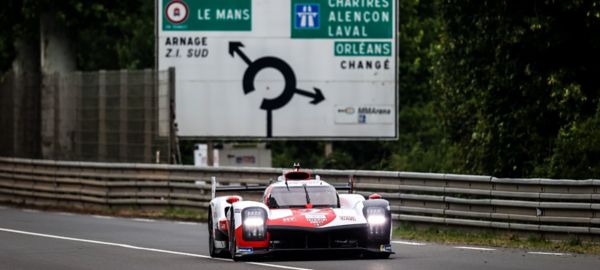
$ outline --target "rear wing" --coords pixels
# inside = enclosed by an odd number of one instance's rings
[[[337,191],[344,190],[349,192],[347,193],[354,193],[354,176],[350,176],[347,183],[333,183],[335,184],[330,183],[330,185],[334,187]],[[320,176],[317,175],[315,179],[320,180]]]
[[[211,177],[211,198],[215,198],[217,190],[218,191],[264,191],[268,186],[264,185],[242,186],[217,186],[216,177],[212,176],[214,177]]]
[[[217,186],[216,177],[212,176],[211,179],[211,198],[215,198],[217,190],[218,191],[263,191],[269,186],[263,185],[241,186]],[[339,191],[341,190],[348,191],[348,193],[354,193],[354,177],[350,177],[347,183],[343,184],[337,183],[335,184],[331,184],[335,189]]]
[[[348,193],[353,193],[354,189],[353,183],[349,183],[345,184],[331,184],[335,189],[339,191],[340,190],[348,191]]]

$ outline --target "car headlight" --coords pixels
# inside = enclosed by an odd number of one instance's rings
[[[262,226],[264,225],[264,221],[263,218],[255,217],[249,217],[251,218],[246,218],[244,221],[244,226],[249,227],[255,227]]]
[[[389,226],[388,218],[388,214],[385,208],[381,207],[368,207],[365,212],[367,221],[369,226],[368,230],[369,236],[378,238],[383,237],[388,234],[387,233]]]
[[[380,225],[385,223],[386,221],[386,220],[385,216],[381,215],[370,215],[372,216],[368,216],[367,220],[370,225]]]
[[[371,207],[367,208],[366,213],[368,223],[374,225],[378,225],[382,224],[386,222],[386,211],[384,208],[380,207]]]
[[[261,241],[265,240],[266,234],[266,226],[265,222],[267,217],[267,213],[264,209],[256,207],[247,208],[242,211],[242,219],[243,227],[242,225],[243,239],[246,241]]]

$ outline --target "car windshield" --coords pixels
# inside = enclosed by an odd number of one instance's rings
[[[307,203],[307,193],[313,207],[337,207],[338,201],[336,191],[332,186],[296,186],[288,188],[284,187],[274,187],[271,193],[273,205],[270,207],[277,208],[304,207]]]

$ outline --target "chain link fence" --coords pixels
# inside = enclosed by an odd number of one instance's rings
[[[173,159],[172,152],[174,141],[172,122],[172,92],[173,85],[169,71],[148,70],[103,71],[45,75],[41,81],[29,80],[14,74],[7,75],[1,89],[0,95],[2,108],[0,141],[2,141],[0,156],[41,157],[45,159],[110,162],[119,162],[170,163]],[[25,81],[21,83],[30,87],[25,90],[16,86],[15,81]]]
[[[0,77],[0,156],[29,157],[41,157],[40,152],[40,77],[38,74],[24,73],[16,73],[11,71]]]

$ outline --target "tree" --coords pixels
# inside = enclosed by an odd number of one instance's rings
[[[14,41],[21,38],[24,42],[39,43],[39,19],[42,12],[52,11],[67,27],[69,36],[75,48],[78,69],[83,70],[114,69],[129,69],[152,68],[154,64],[154,2],[141,0],[127,1],[109,0],[91,3],[89,1],[73,0],[9,0],[0,12],[1,24],[11,26],[0,29],[0,71],[4,72],[8,69],[15,56]]]
[[[440,1],[410,1],[399,1],[400,15],[399,33],[400,51],[400,82],[399,141],[389,145],[393,148],[386,169],[431,172],[451,172],[455,171],[452,158],[452,150],[445,140],[441,114],[437,104],[438,97],[433,84],[433,71],[432,67],[439,52],[439,39],[442,23],[439,13]]]
[[[547,159],[547,163],[537,168],[536,174],[556,178],[582,179],[593,178],[597,178],[600,173],[600,107],[598,107],[595,115],[589,118],[571,123],[560,129],[552,155]]]
[[[442,98],[441,104],[449,140],[457,145],[459,160],[463,160],[461,171],[513,177],[547,175],[536,168],[543,165],[552,153],[561,130],[568,130],[578,122],[594,115],[600,93],[600,81],[595,78],[600,71],[600,37],[596,34],[600,29],[600,5],[592,1],[500,1],[450,0],[441,5],[444,28],[441,42],[442,50],[436,66],[436,83]]]

